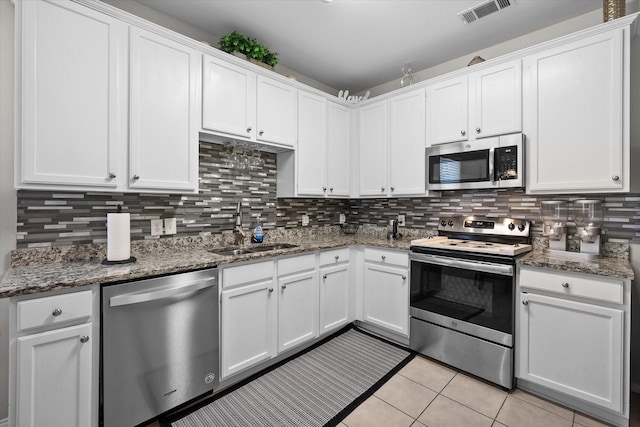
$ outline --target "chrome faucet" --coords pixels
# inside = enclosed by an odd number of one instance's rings
[[[246,236],[246,232],[242,228],[242,201],[237,202],[235,217],[235,225],[233,230],[234,238],[234,245],[243,245],[245,236]]]

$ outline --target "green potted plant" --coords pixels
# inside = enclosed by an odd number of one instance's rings
[[[222,51],[233,54],[235,52],[246,56],[247,59],[260,65],[266,64],[268,68],[272,68],[278,63],[277,54],[276,52],[272,52],[264,45],[258,43],[256,39],[248,37],[245,35],[234,30],[234,31],[222,37],[219,42],[219,47]]]

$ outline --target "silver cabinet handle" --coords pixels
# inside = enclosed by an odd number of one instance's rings
[[[620,179],[618,175],[614,175],[613,177],[612,175],[612,180],[617,182]]]
[[[248,132],[246,133],[250,133],[252,129],[252,127],[248,127],[246,131]]]
[[[141,177],[137,174],[133,175],[133,180],[139,180],[140,178]]]
[[[273,288],[268,288],[268,292],[271,293],[273,292]]]
[[[522,303],[524,305],[528,305],[529,303],[529,301],[527,300],[523,300]]]
[[[462,136],[465,136],[466,135],[466,131],[465,130],[461,130],[460,132]]]
[[[108,176],[110,178],[108,179],[112,179],[116,178],[116,174],[115,174],[112,172],[110,172]]]
[[[81,343],[85,343],[89,341],[89,336],[84,335],[80,337],[80,341]]]
[[[62,310],[58,308],[57,308],[52,311],[52,315],[58,317],[56,316],[60,316],[62,314]]]
[[[283,284],[281,287],[282,290],[285,290],[286,289],[286,285]]]
[[[478,134],[481,133],[481,129],[482,128],[478,127],[475,129]]]
[[[325,279],[326,280],[328,276],[329,275],[325,274],[323,275],[323,279]]]
[[[386,257],[385,255],[382,255],[381,258],[383,261],[387,258]]]
[[[568,282],[564,282],[560,285],[564,288],[569,288],[569,286],[570,286]]]

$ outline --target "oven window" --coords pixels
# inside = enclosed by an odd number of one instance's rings
[[[412,261],[411,266],[411,306],[423,310],[511,334],[512,330],[513,295],[513,277]]]
[[[479,150],[475,151],[435,156],[429,156],[429,183],[436,184],[459,183],[470,182],[489,181],[489,150]]]

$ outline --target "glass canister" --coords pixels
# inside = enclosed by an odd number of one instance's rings
[[[548,236],[550,240],[554,240],[556,241],[560,240],[565,236],[566,230],[566,225],[568,217],[568,205],[566,201],[552,200],[554,201],[541,201],[541,217],[544,223],[544,235]]]

